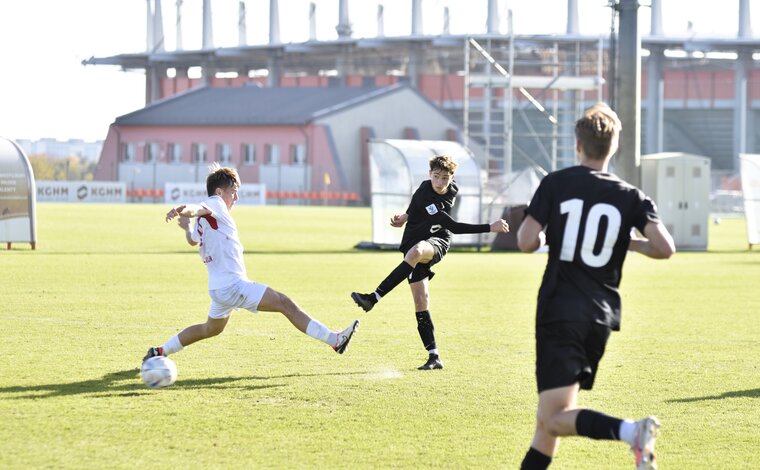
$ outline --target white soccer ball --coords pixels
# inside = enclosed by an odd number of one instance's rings
[[[171,386],[176,380],[177,376],[177,368],[174,362],[166,356],[157,356],[150,358],[143,362],[141,369],[141,378],[146,385],[151,388],[159,388]]]

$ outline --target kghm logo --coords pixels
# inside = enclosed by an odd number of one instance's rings
[[[87,197],[88,193],[88,189],[87,186],[83,185],[84,186],[80,186],[77,190],[77,198],[81,200]]]
[[[90,190],[90,196],[101,197],[121,196],[122,192],[120,188],[102,187],[92,187],[88,190]]]
[[[68,187],[38,187],[37,192],[38,196],[68,196]]]
[[[172,189],[170,195],[171,200],[177,200],[180,196],[180,189],[177,187],[176,187]]]

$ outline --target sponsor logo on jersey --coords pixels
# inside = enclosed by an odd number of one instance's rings
[[[435,204],[431,204],[425,208],[429,215],[434,215],[438,213],[438,209]]]

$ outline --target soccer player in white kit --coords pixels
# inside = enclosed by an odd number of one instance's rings
[[[200,204],[182,204],[171,209],[166,215],[166,222],[179,216],[179,224],[185,231],[186,239],[190,245],[198,245],[200,257],[208,269],[208,286],[211,304],[206,322],[190,326],[171,338],[162,346],[150,348],[143,360],[156,356],[166,356],[177,352],[198,341],[218,335],[223,331],[233,310],[242,308],[252,312],[263,311],[280,312],[300,331],[327,344],[340,354],[344,353],[360,322],[356,320],[343,331],[335,332],[311,317],[286,295],[267,286],[248,279],[243,259],[243,247],[239,239],[236,225],[230,214],[230,210],[238,199],[240,180],[236,170],[213,163],[207,178],[207,192],[209,197]],[[196,219],[192,231],[189,221],[192,217]]]

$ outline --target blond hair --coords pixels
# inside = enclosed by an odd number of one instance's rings
[[[575,134],[577,139],[580,143],[584,155],[593,160],[602,160],[608,156],[612,147],[614,141],[618,138],[619,134],[622,129],[621,123],[616,113],[605,103],[600,102],[592,106],[585,110],[581,118],[577,120],[575,128]]]

